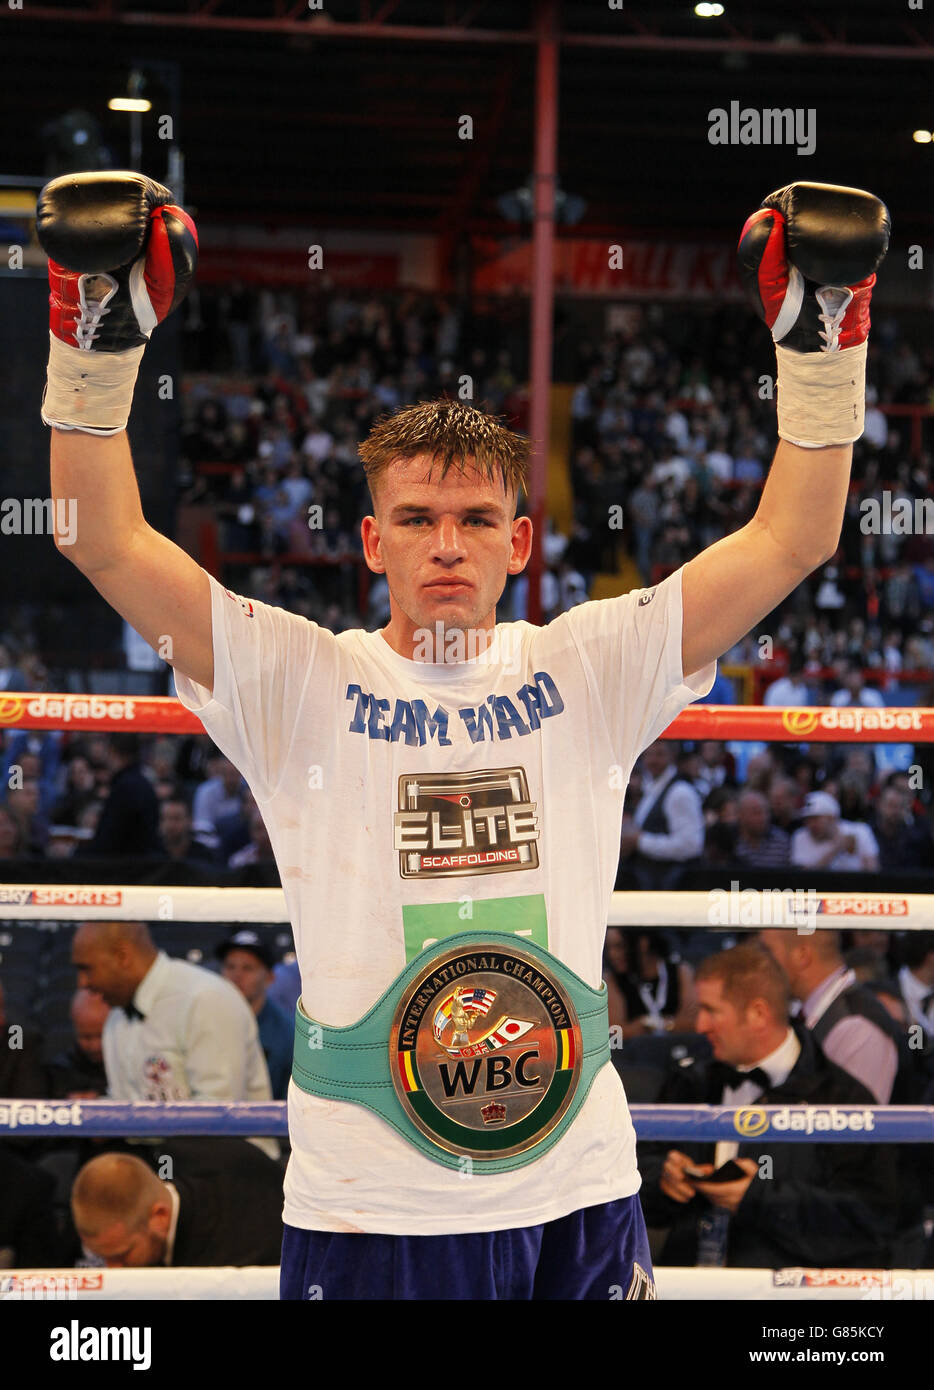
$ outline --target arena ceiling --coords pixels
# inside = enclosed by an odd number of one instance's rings
[[[78,107],[96,118],[116,168],[129,164],[129,117],[107,110],[107,98],[125,92],[131,68],[144,70],[155,113],[143,118],[143,170],[164,179],[167,145],[156,138],[155,112],[174,113],[176,143],[185,156],[185,202],[203,217],[448,232],[506,230],[495,199],[527,182],[534,157],[535,28],[547,7],[532,0],[328,0],[311,10],[308,0],[148,0],[60,0],[51,4],[26,0],[22,10],[3,9],[0,31],[11,117],[5,123],[3,175],[47,175],[49,124]],[[690,5],[661,0],[625,0],[621,11],[608,0],[564,0],[557,9],[560,38],[559,166],[561,187],[587,205],[579,231],[620,234],[635,230],[735,228],[766,191],[796,178],[865,185],[887,200],[899,231],[913,239],[934,228],[934,144],[913,142],[914,129],[934,129],[934,1],[913,0],[818,0],[726,0],[722,18],[699,20]],[[814,153],[776,145],[714,146],[708,140],[710,110],[735,101],[740,109],[789,108],[814,112]],[[473,117],[473,140],[457,138],[462,115]]]

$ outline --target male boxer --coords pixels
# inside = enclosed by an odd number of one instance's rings
[[[773,194],[743,227],[739,262],[753,301],[779,346],[779,446],[755,517],[654,588],[576,607],[544,628],[495,622],[507,575],[522,572],[531,551],[531,522],[515,513],[527,479],[529,442],[467,405],[426,401],[378,421],[360,448],[374,505],[361,530],[367,565],[388,580],[392,615],[384,631],[334,634],[300,617],[230,593],[144,520],[125,431],[139,362],[150,332],[182,298],[195,266],[196,231],[169,191],[137,173],[66,175],[43,189],[37,230],[50,258],[52,324],[43,420],[52,427],[52,495],[79,499],[77,540],[65,552],[149,643],[170,650],[180,696],[247,780],[261,808],[282,875],[302,976],[289,1111],[292,1152],[286,1179],[281,1293],[284,1298],[653,1298],[630,1114],[609,1056],[600,951],[617,863],[624,788],[634,760],[690,701],[710,690],[718,658],[837,549],[854,442],[862,431],[869,296],[889,237],[886,208],[863,191],[800,183]]]

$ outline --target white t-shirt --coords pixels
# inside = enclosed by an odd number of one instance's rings
[[[592,986],[599,987],[608,905],[617,869],[624,790],[636,758],[689,702],[711,690],[715,663],[685,683],[681,669],[681,571],[651,589],[580,605],[541,629],[524,622],[497,625],[498,664],[486,655],[435,666],[401,657],[379,633],[352,630],[336,635],[298,615],[230,594],[212,579],[214,693],[177,674],[177,694],[248,781],[261,808],[280,871],[301,972],[303,1006],[311,1018],[337,1027],[355,1022],[380,996],[427,941],[471,928],[471,903],[496,899],[498,917],[547,947]],[[285,1184],[284,1222],[304,1229],[420,1234],[484,1231],[539,1224],[581,1208],[634,1194],[639,1188],[634,1133],[621,1082],[609,1064],[602,1069],[572,1126],[547,1154],[515,1172],[465,1176],[424,1156],[378,1117],[359,1105],[318,1099],[289,1084],[291,1153]],[[413,848],[423,829],[437,843],[424,852]]]
[[[854,853],[842,850],[828,863],[823,866],[829,870],[840,871],[862,871],[864,856],[878,856],[879,846],[871,829],[866,823],[841,820],[838,824],[842,834],[854,836]],[[791,841],[791,864],[797,867],[812,868],[826,851],[826,842],[814,840],[806,823],[794,832]]]

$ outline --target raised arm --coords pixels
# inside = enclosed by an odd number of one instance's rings
[[[213,657],[210,583],[205,572],[185,551],[145,522],[126,431],[107,437],[53,428],[51,434],[51,497],[77,499],[75,541],[68,545],[56,534],[56,547],[83,572],[106,601],[157,651],[174,667],[210,691],[213,687]]]
[[[869,305],[875,274],[888,246],[889,218],[883,203],[864,191],[828,185],[797,183],[772,194],[745,224],[739,246],[740,271],[755,306],[770,328],[777,346],[779,444],[756,514],[746,526],[712,545],[685,565],[682,577],[683,614],[682,655],[684,673],[691,674],[722,655],[836,551],[842,526],[854,443],[863,430],[866,345],[870,323]]]
[[[214,687],[210,583],[204,571],[182,549],[148,525],[142,511],[126,429],[139,362],[153,328],[182,301],[197,261],[197,236],[190,217],[172,204],[169,190],[134,172],[108,172],[64,176],[45,185],[37,210],[37,234],[50,259],[50,359],[41,418],[51,427],[51,496],[76,503],[75,537],[56,535],[56,547],[86,575],[105,599],[171,664],[208,689]]]

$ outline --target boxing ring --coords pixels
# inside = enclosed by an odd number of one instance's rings
[[[934,893],[741,889],[613,893],[607,922],[614,926],[753,931],[762,926],[787,926],[801,933],[864,927],[901,931],[934,929]],[[765,1138],[780,1143],[934,1143],[934,1106],[770,1105],[739,1106],[631,1104],[630,1110],[638,1139],[710,1141]],[[0,883],[0,922],[123,920],[273,924],[289,922],[282,889],[36,883]],[[57,1137],[287,1136],[286,1102],[149,1102],[0,1100],[0,1135]],[[780,1269],[682,1268],[660,1266],[655,1269],[659,1298],[719,1301],[926,1300],[934,1298],[934,1269]],[[279,1296],[277,1267],[248,1268],[0,1270],[0,1300],[274,1300]],[[662,735],[674,739],[716,738],[781,742],[897,742],[934,742],[934,709],[771,708],[704,706],[688,708]],[[172,698],[10,694],[0,696],[0,727],[203,734],[201,723]]]

